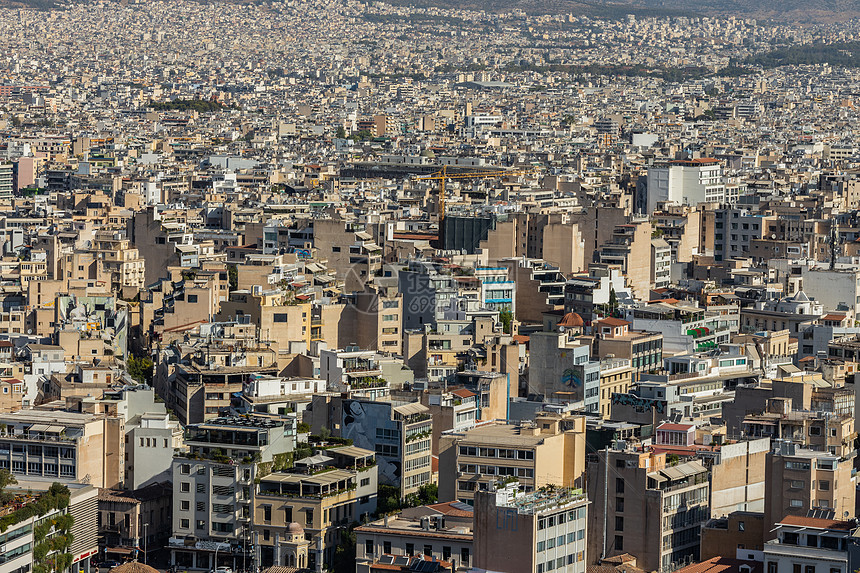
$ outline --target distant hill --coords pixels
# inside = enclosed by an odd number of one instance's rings
[[[820,0],[813,2],[805,0],[586,0],[384,0],[388,3],[399,5],[430,6],[453,8],[458,7],[491,11],[507,11],[519,9],[527,13],[569,13],[601,18],[619,18],[631,14],[642,17],[653,16],[736,16],[748,18],[771,19],[785,21],[816,21],[820,22],[839,21],[860,16],[860,0]]]
[[[422,7],[461,8],[494,12],[507,12],[518,9],[530,14],[564,14],[568,13],[598,18],[622,18],[630,14],[640,17],[697,16],[729,16],[799,22],[820,22],[839,21],[860,17],[860,0],[818,0],[814,2],[807,0],[382,0],[389,4]],[[0,7],[28,7],[42,10],[54,8],[70,2],[84,2],[88,0],[0,0]],[[239,2],[246,2],[255,0],[233,0]]]

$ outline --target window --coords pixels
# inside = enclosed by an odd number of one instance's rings
[[[184,511],[188,511],[190,508],[190,502],[187,500],[182,500],[181,503],[181,510]]]
[[[188,529],[190,526],[190,524],[189,519],[181,519],[180,522],[180,527],[184,529]]]
[[[423,554],[426,556],[432,556],[432,545],[427,545],[425,544],[423,548]]]
[[[830,488],[829,484],[829,480],[819,480],[819,490],[826,491],[828,491]]]
[[[777,568],[778,566],[776,562],[768,562],[767,565],[767,573],[777,573]]]
[[[206,510],[206,503],[204,502],[200,501],[196,502],[196,511],[201,512],[207,511]]]
[[[802,500],[798,499],[793,499],[791,500],[790,501],[790,506],[794,508],[796,508],[803,507],[803,503]]]
[[[624,482],[623,478],[616,478],[616,490],[615,488],[616,493],[624,493]]]
[[[263,532],[263,537],[264,541],[268,541],[270,538],[270,530],[266,529],[264,529]]]
[[[623,531],[624,529],[624,522],[623,517],[620,516],[616,516],[615,521],[615,530],[618,531]]]
[[[447,546],[443,546],[442,551],[442,560],[447,561],[449,561],[451,556],[451,547]]]
[[[189,475],[190,473],[190,465],[188,464],[182,464],[180,467],[180,473],[184,475]]]
[[[311,510],[307,510],[306,513],[306,525],[313,525],[313,518],[314,512]]]
[[[739,521],[738,524],[738,531],[742,532],[745,531],[745,524],[743,521]]]
[[[386,541],[384,542],[383,543],[383,553],[386,554],[391,554],[391,543],[390,541]]]
[[[623,538],[622,536],[618,536],[616,535],[614,539],[614,549],[618,551],[623,551]]]
[[[616,512],[621,513],[625,512],[624,511],[624,498],[622,497],[617,497],[616,500]]]
[[[187,302],[193,304],[198,302],[198,295],[188,295],[187,298]]]
[[[196,489],[197,493],[205,493],[205,484],[201,483],[197,483],[199,484],[196,484]]]
[[[272,508],[270,505],[267,505],[263,506],[263,515],[264,513],[263,519],[268,522],[271,521],[272,513]]]
[[[368,556],[372,555],[374,551],[373,540],[366,540],[365,543],[365,552],[366,556]]]
[[[204,530],[206,528],[206,524],[205,520],[196,520],[196,529],[200,530]]]
[[[273,316],[273,322],[278,323],[286,323],[287,321],[287,316],[289,316],[285,313],[275,313]]]
[[[816,567],[813,565],[807,565],[805,568],[805,573],[815,573]]]
[[[462,548],[461,551],[461,561],[462,565],[468,565],[469,561],[470,553],[468,548]]]
[[[183,492],[190,492],[190,483],[188,482],[181,482],[180,487],[180,491]]]
[[[414,555],[414,544],[410,543],[406,543],[405,546],[405,555],[410,556]]]

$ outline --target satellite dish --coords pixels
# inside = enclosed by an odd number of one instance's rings
[[[776,234],[772,234],[771,237],[771,239],[775,240],[776,238]]]
[[[559,325],[558,328],[559,333],[564,333],[565,331],[565,327],[561,325]]]

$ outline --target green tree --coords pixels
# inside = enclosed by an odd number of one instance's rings
[[[233,264],[227,266],[228,280],[229,291],[238,290],[238,270],[237,265]]]
[[[506,309],[501,311],[499,315],[499,319],[503,326],[504,333],[509,334],[512,332],[512,327],[513,317],[512,312],[508,309]]]
[[[428,483],[420,487],[418,491],[418,499],[421,505],[425,505],[435,503],[438,501],[438,484]]]
[[[338,126],[336,134],[336,137],[340,139],[344,139],[348,136],[347,135],[345,128],[342,126]]]
[[[340,539],[334,554],[332,566],[334,573],[353,573],[356,568],[356,536],[353,523],[347,530],[340,530]]]
[[[377,491],[377,515],[383,515],[401,509],[400,496],[400,492],[399,488],[385,484],[379,484]]]
[[[308,433],[312,430],[311,429],[310,425],[304,422],[298,422],[297,427],[297,432],[301,434],[304,433]]]
[[[127,366],[127,370],[130,376],[135,380],[148,385],[152,385],[153,373],[154,364],[152,360],[146,357],[141,357],[137,358],[132,356],[128,358]]]
[[[609,310],[610,315],[614,315],[618,308],[618,301],[616,293],[614,288],[611,288],[609,296],[608,304]]]

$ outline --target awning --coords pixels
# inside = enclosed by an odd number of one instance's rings
[[[64,426],[48,426],[45,431],[49,433],[56,433],[58,434],[62,432],[66,429]]]
[[[33,432],[44,432],[48,430],[49,426],[41,424],[33,424],[28,430],[28,431]]]
[[[106,553],[111,553],[127,555],[131,555],[135,553],[136,549],[131,547],[106,547],[105,550]]]

